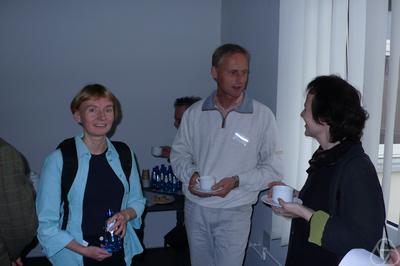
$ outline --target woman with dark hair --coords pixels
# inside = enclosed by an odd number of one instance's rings
[[[273,207],[274,212],[283,216],[293,218],[286,264],[299,266],[304,265],[338,265],[343,256],[353,248],[362,248],[372,252],[381,238],[385,221],[385,211],[383,197],[376,171],[371,161],[364,151],[360,139],[368,115],[361,105],[359,92],[346,81],[337,76],[319,76],[309,83],[307,87],[307,96],[301,116],[305,122],[305,135],[316,139],[320,145],[309,162],[308,177],[300,192],[295,192],[304,204],[290,203],[279,200],[281,208]],[[278,183],[270,183],[271,187]]]

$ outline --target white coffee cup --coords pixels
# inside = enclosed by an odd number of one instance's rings
[[[162,148],[157,146],[158,147],[152,147],[151,150],[151,154],[154,156],[161,156],[162,152]]]
[[[212,186],[216,183],[216,177],[212,176],[200,176],[198,180],[199,186],[200,184],[200,189],[203,190],[211,191],[212,190]]]
[[[286,202],[293,202],[293,193],[294,189],[292,187],[284,185],[276,185],[272,187],[272,201],[279,204],[278,198],[279,200],[279,198]]]

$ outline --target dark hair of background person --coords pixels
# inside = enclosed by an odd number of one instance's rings
[[[321,76],[317,77],[309,83],[306,90],[308,94],[314,95],[312,106],[312,112],[314,120],[318,123],[325,122],[330,126],[330,141],[334,142],[346,140],[360,140],[362,136],[365,122],[368,118],[368,114],[361,105],[361,93],[346,81],[338,76],[334,75],[330,75],[328,76]]]
[[[189,107],[189,106],[202,99],[199,97],[192,96],[190,97],[185,97],[177,98],[174,103],[174,107],[184,106]]]
[[[246,56],[248,60],[249,63],[250,61],[250,55],[246,49],[240,46],[235,44],[227,43],[217,48],[214,52],[212,56],[212,66],[217,67],[220,63],[222,59],[225,55],[229,55],[238,53],[242,54]]]

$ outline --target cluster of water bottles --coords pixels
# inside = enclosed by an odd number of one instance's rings
[[[175,192],[180,191],[182,187],[182,183],[179,180],[174,174],[171,165],[167,166],[163,164],[159,165],[161,166],[155,166],[152,170],[150,184],[152,189],[155,190],[165,192]]]

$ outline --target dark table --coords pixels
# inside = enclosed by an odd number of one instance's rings
[[[173,202],[165,204],[155,204],[150,206],[146,205],[144,212],[142,216],[142,225],[140,229],[136,230],[136,232],[143,246],[145,220],[147,213],[152,212],[172,211],[176,211],[176,226],[164,237],[165,243],[163,244],[167,245],[166,240],[168,234],[172,234],[172,232],[180,231],[181,232],[184,227],[184,195],[180,192],[172,193],[157,191],[150,188],[143,188],[143,192],[145,197],[147,196],[151,196],[151,194],[164,194],[172,196],[176,199]]]
[[[146,189],[143,189],[145,196],[147,191],[148,192],[159,194],[163,194],[171,196],[172,196],[176,199],[172,202],[167,204],[155,204],[150,206],[146,206],[145,211],[146,212],[152,212],[169,211],[173,210],[177,211],[177,224],[181,222],[183,223],[183,217],[184,199],[184,195],[180,192],[171,193],[153,190],[149,188],[144,188]]]
[[[164,237],[164,248],[172,248],[175,254],[175,265],[185,265],[185,258],[190,261],[185,254],[189,253],[187,236],[186,231],[184,224],[184,202],[185,198],[182,192],[172,193],[162,192],[153,190],[149,188],[143,188],[143,192],[146,198],[146,194],[150,198],[152,195],[148,193],[163,194],[175,197],[175,199],[173,202],[165,204],[146,205],[142,218],[143,223],[140,229],[136,231],[140,241],[141,241],[142,245],[145,250],[142,254],[137,256],[137,260],[142,260],[145,256],[146,252],[146,248],[143,242],[144,236],[145,218],[148,212],[176,211],[176,226],[167,233]]]

